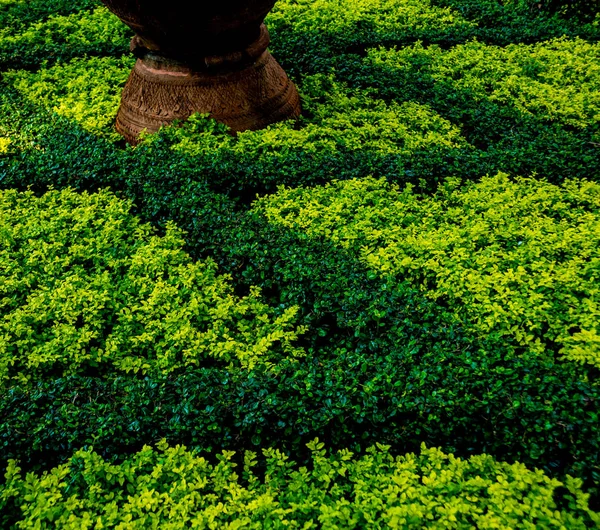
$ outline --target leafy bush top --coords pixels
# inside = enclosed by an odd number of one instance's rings
[[[497,462],[485,454],[462,460],[422,445],[420,454],[410,454],[394,458],[382,444],[371,448],[359,459],[346,449],[327,455],[323,444],[315,440],[307,445],[312,452],[310,467],[298,467],[277,449],[263,449],[266,468],[262,477],[253,470],[258,462],[255,452],[245,452],[241,477],[236,471],[231,450],[216,455],[217,464],[211,464],[203,456],[160,442],[158,452],[148,447],[117,465],[105,461],[92,451],[79,451],[67,463],[41,475],[23,475],[13,461],[6,472],[7,483],[0,489],[0,507],[5,515],[4,522],[16,523],[16,528],[45,528],[50,525],[75,530],[96,528],[163,529],[190,528],[295,528],[299,529],[406,528],[556,528],[583,529],[600,522],[600,515],[588,509],[588,495],[582,493],[580,481],[569,477],[562,483],[517,463],[511,465]]]
[[[278,355],[295,356],[301,352],[291,344],[302,330],[293,325],[295,309],[290,308],[277,313],[260,301],[259,291],[253,288],[246,298],[235,297],[226,277],[217,275],[216,265],[210,260],[194,263],[182,249],[184,243],[181,231],[169,224],[165,236],[157,236],[149,225],[141,223],[128,212],[132,206],[105,190],[97,194],[79,194],[68,190],[52,191],[39,198],[28,192],[4,191],[0,193],[0,335],[0,377],[22,380],[36,379],[45,374],[68,374],[109,369],[139,372],[157,371],[166,373],[185,366],[218,361],[249,367],[274,361]]]
[[[568,182],[559,187],[537,179],[509,180],[505,174],[461,186],[459,180],[450,180],[433,196],[418,196],[409,185],[402,191],[381,181],[372,180],[348,181],[313,189],[285,189],[258,202],[255,208],[274,223],[305,232],[313,238],[324,237],[359,256],[362,261],[382,275],[408,280],[432,299],[441,301],[462,317],[467,317],[467,325],[481,334],[499,332],[540,351],[554,343],[560,344],[560,352],[569,358],[600,366],[600,291],[598,287],[600,264],[600,186],[587,182]]]
[[[224,127],[201,117],[178,128],[168,128],[134,149],[123,148],[110,124],[132,59],[128,55],[129,30],[95,0],[0,0],[0,186],[45,192],[49,186],[95,190],[109,185],[136,202],[136,213],[166,230],[168,247],[140,240],[124,253],[121,270],[114,274],[107,264],[108,281],[82,263],[80,269],[58,271],[67,291],[48,281],[49,293],[27,286],[5,298],[9,313],[2,343],[22,360],[6,368],[9,388],[0,396],[0,459],[20,457],[23,466],[45,468],[64,461],[82,444],[92,444],[105,457],[125,454],[163,436],[200,447],[278,446],[300,459],[304,441],[318,434],[334,446],[358,450],[376,441],[390,443],[399,453],[425,442],[465,455],[487,451],[502,460],[524,462],[563,477],[566,472],[584,478],[588,488],[600,483],[598,368],[555,358],[563,346],[572,358],[592,358],[596,337],[586,326],[595,317],[597,292],[592,262],[573,269],[566,239],[579,227],[597,243],[591,206],[578,222],[560,205],[560,220],[541,207],[547,192],[552,209],[564,199],[544,188],[518,187],[504,197],[519,211],[519,190],[525,190],[530,211],[521,222],[505,211],[509,225],[531,238],[521,251],[477,204],[489,196],[469,188],[474,200],[452,192],[452,184],[429,203],[440,223],[427,218],[427,231],[443,249],[431,249],[418,232],[409,248],[393,233],[364,245],[379,261],[370,263],[358,244],[343,245],[344,223],[368,236],[368,221],[340,213],[329,234],[268,220],[262,209],[249,207],[257,193],[274,192],[278,185],[319,186],[333,179],[377,177],[432,194],[447,177],[460,176],[464,182],[502,171],[515,175],[542,175],[555,185],[571,178],[597,181],[600,174],[598,22],[562,8],[586,4],[574,0],[562,4],[557,17],[538,7],[558,4],[552,0],[280,0],[267,20],[273,52],[302,92],[303,118],[231,137]],[[163,268],[149,264],[152,292],[140,288],[126,254],[153,263],[168,254],[175,259]],[[301,340],[309,356],[297,363],[293,338],[296,331],[284,308],[297,304],[301,322],[311,327]],[[194,366],[174,352],[198,332],[211,344]],[[202,260],[194,274],[175,257],[183,235],[175,235],[170,220],[187,230],[187,249]],[[197,279],[203,289],[216,286],[206,310],[190,308]],[[193,323],[218,306],[233,317],[212,320],[223,324],[211,339],[207,322]],[[392,203],[397,195],[377,181],[372,188],[349,191],[349,207],[363,192],[370,197],[379,191]],[[257,336],[270,336],[266,351],[249,370]],[[236,351],[251,352],[247,363],[229,350],[221,361],[212,356],[227,347],[232,336]],[[477,264],[463,259],[473,237],[482,244]],[[120,353],[113,359],[86,358],[117,343]],[[133,302],[137,320],[108,311]],[[30,360],[17,349],[39,348],[46,360]],[[532,235],[535,212],[541,213],[543,229],[555,232]],[[222,286],[208,255],[231,275]],[[422,273],[397,264],[408,257],[424,264]],[[271,305],[262,310],[253,286],[259,286]],[[499,240],[484,242],[477,229],[483,227]],[[116,243],[98,247],[100,253],[122,248]],[[507,269],[492,270],[493,253]],[[434,208],[451,205],[455,219]],[[579,249],[588,253],[585,241],[574,234]],[[491,269],[496,282],[491,286],[484,273]],[[41,260],[53,275],[60,267]],[[442,262],[456,267],[444,277]],[[544,280],[537,288],[519,281]],[[277,370],[265,370],[263,363],[277,363]]]

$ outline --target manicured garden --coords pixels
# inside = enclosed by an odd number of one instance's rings
[[[302,118],[235,136],[203,115],[146,137],[133,149],[113,130],[121,91],[135,59],[129,53],[130,30],[95,0],[0,0],[0,467],[0,528],[587,528],[600,526],[600,18],[593,2],[541,0],[280,0],[267,19],[273,53],[297,86],[302,98]]]

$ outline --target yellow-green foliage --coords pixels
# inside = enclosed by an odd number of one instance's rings
[[[45,45],[73,45],[77,46],[97,44],[99,42],[111,42],[116,43],[123,42],[129,31],[121,22],[104,7],[99,7],[90,12],[86,11],[65,16],[51,16],[45,21],[32,23],[27,29],[12,36],[8,30],[4,31],[0,30],[0,47],[20,47],[39,48]]]
[[[280,0],[267,19],[269,25],[277,26],[281,24],[297,32],[311,31],[332,33],[339,39],[346,37],[355,37],[357,32],[361,34],[371,32],[379,40],[393,37],[400,27],[409,27],[417,30],[426,29],[439,32],[449,27],[474,27],[473,23],[466,20],[453,10],[431,5],[430,1],[416,0]]]
[[[219,462],[213,466],[203,457],[180,446],[172,447],[161,441],[158,452],[147,446],[119,465],[110,464],[92,451],[79,451],[67,463],[41,475],[29,474],[24,478],[14,460],[9,464],[5,484],[0,490],[0,505],[18,528],[58,528],[78,530],[98,528],[147,529],[204,528],[208,529],[319,528],[332,530],[358,528],[475,528],[486,529],[509,528],[557,528],[582,529],[600,523],[600,516],[588,508],[588,496],[581,491],[581,481],[568,477],[564,483],[519,464],[500,463],[486,455],[475,456],[466,461],[423,446],[419,455],[411,454],[394,458],[383,445],[369,449],[364,457],[357,458],[347,449],[327,456],[322,444],[315,440],[307,445],[312,450],[312,466],[299,468],[277,449],[262,450],[267,468],[262,480],[251,469],[257,464],[256,453],[246,452],[241,477],[236,473],[230,450],[216,456]],[[7,506],[12,506],[15,512],[9,514]]]
[[[11,142],[10,138],[6,137],[1,137],[0,135],[0,155],[4,154],[9,152],[9,149]]]
[[[188,365],[201,365],[209,359],[238,363],[245,367],[272,362],[280,355],[296,355],[301,352],[291,345],[301,330],[293,327],[295,308],[289,308],[277,315],[260,300],[259,291],[253,288],[248,296],[240,299],[233,295],[226,276],[218,276],[216,266],[211,260],[193,263],[182,249],[184,243],[181,231],[171,224],[163,237],[156,236],[149,225],[141,224],[129,213],[130,205],[106,191],[96,194],[78,194],[72,191],[52,191],[41,197],[9,190],[0,193],[0,379],[32,380],[45,373],[71,374],[91,369],[111,369],[139,372],[158,371],[166,373]]]
[[[457,90],[468,91],[477,102],[486,99],[515,107],[525,114],[583,129],[593,122],[600,122],[600,43],[592,43],[579,39],[569,39],[563,38],[530,45],[512,45],[501,47],[472,42],[445,50],[437,46],[424,47],[420,44],[396,50],[375,49],[369,50],[365,63],[381,68],[412,71],[415,64],[423,64],[422,71],[433,78],[437,82],[447,84]]]
[[[519,179],[513,181],[501,174],[461,186],[458,180],[448,180],[433,197],[416,195],[409,186],[403,191],[380,180],[371,179],[348,181],[310,190],[281,189],[277,195],[260,200],[255,207],[271,221],[316,237],[326,237],[336,244],[359,253],[361,260],[381,275],[394,277],[414,283],[430,298],[448,304],[455,313],[468,319],[468,326],[482,334],[496,332],[513,337],[520,343],[542,351],[551,342],[559,343],[566,357],[600,366],[600,185],[582,181],[571,181],[560,187],[546,183],[541,179]]]
[[[104,57],[77,58],[65,64],[59,64],[49,68],[43,68],[36,72],[22,71],[14,71],[5,73],[5,79],[33,102],[47,107],[60,115],[78,122],[87,131],[116,140],[122,138],[114,130],[114,122],[120,102],[122,89],[135,60],[130,57],[120,58]]]
[[[253,153],[258,157],[270,156],[286,160],[296,149],[316,155],[325,152],[335,152],[340,149],[351,152],[366,150],[383,155],[410,152],[421,149],[450,148],[466,144],[458,128],[440,116],[427,106],[412,102],[386,104],[383,100],[374,99],[368,90],[350,90],[331,76],[308,76],[299,83],[299,88],[304,97],[304,111],[311,114],[313,123],[309,123],[300,129],[294,128],[293,123],[286,123],[273,126],[265,130],[243,132],[233,138],[229,135],[215,136],[212,130],[190,134],[194,121],[181,131],[172,131],[182,139],[172,147],[175,152],[188,155],[196,155],[217,149],[228,150],[239,155]]]

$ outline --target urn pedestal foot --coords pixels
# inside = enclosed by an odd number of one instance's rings
[[[243,50],[221,55],[203,57],[199,60],[181,62],[161,55],[159,51],[149,51],[138,45],[135,37],[132,43],[132,50],[139,57],[123,90],[121,104],[117,117],[116,127],[129,143],[135,144],[142,130],[153,132],[175,120],[184,120],[194,113],[208,113],[213,118],[228,125],[234,132],[259,129],[276,122],[296,117],[300,114],[300,102],[298,92],[281,67],[267,50],[268,32],[263,24],[259,39]]]

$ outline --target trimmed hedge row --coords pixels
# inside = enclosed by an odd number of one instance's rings
[[[221,367],[190,368],[174,376],[135,377],[131,376],[48,378],[25,387],[14,385],[0,398],[0,456],[4,464],[8,458],[18,458],[29,470],[61,463],[82,445],[92,445],[108,458],[140,448],[145,443],[165,437],[172,443],[185,443],[194,447],[243,449],[276,445],[302,461],[302,445],[317,433],[332,447],[359,451],[376,442],[391,444],[397,452],[418,447],[421,442],[440,445],[447,451],[462,455],[485,452],[507,461],[517,460],[559,476],[569,473],[582,478],[590,489],[600,481],[600,445],[598,413],[600,389],[594,381],[598,373],[572,363],[560,363],[536,353],[512,352],[497,341],[478,342],[439,322],[419,323],[421,315],[400,298],[388,317],[378,322],[383,326],[366,351],[361,343],[351,351],[321,349],[299,361],[282,360],[275,371],[258,367],[250,371]]]
[[[312,189],[284,189],[255,203],[253,210],[294,232],[301,231],[313,239],[325,238],[354,255],[384,279],[401,278],[415,286],[430,299],[439,301],[466,322],[467,328],[483,336],[493,332],[540,352],[550,349],[572,360],[589,363],[600,368],[600,291],[598,287],[600,260],[600,186],[586,181],[571,181],[558,188],[540,179],[519,179],[513,182],[502,173],[495,177],[461,185],[459,180],[448,180],[434,196],[418,196],[409,186],[402,191],[377,180],[344,181]]]
[[[135,213],[165,229],[173,219],[188,232],[187,249],[195,258],[213,257],[221,271],[230,272],[228,296],[239,302],[255,284],[262,287],[262,297],[249,296],[276,320],[288,306],[299,306],[298,321],[312,330],[298,339],[307,357],[288,361],[277,343],[270,351],[279,362],[275,370],[229,368],[209,360],[181,374],[114,375],[90,366],[67,378],[50,370],[35,384],[14,384],[0,399],[1,460],[17,456],[28,469],[64,462],[81,444],[93,444],[106,458],[124,454],[163,437],[198,447],[278,446],[309,462],[302,445],[317,433],[327,433],[329,446],[359,450],[377,441],[391,443],[398,452],[417,448],[422,441],[465,455],[486,451],[501,459],[519,459],[555,475],[570,472],[585,479],[587,488],[599,484],[598,370],[558,361],[553,350],[537,355],[495,333],[478,339],[467,332],[468,324],[442,299],[430,300],[399,276],[386,276],[360,262],[358,252],[333,244],[329,236],[270,223],[260,210],[248,208],[257,193],[275,191],[278,185],[306,186],[371,175],[431,193],[449,176],[460,175],[467,181],[502,170],[517,174],[537,172],[556,184],[572,177],[598,180],[598,93],[597,45],[573,39],[505,49],[473,43],[444,50],[478,35],[483,41],[503,44],[594,32],[557,18],[523,16],[502,7],[504,19],[485,16],[490,1],[452,0],[454,11],[414,0],[318,3],[279,2],[268,23],[273,37],[273,51],[300,87],[305,113],[299,121],[230,137],[224,127],[198,116],[180,128],[168,128],[133,150],[119,145],[105,114],[116,112],[118,84],[126,77],[129,59],[120,59],[127,47],[128,31],[103,9],[61,12],[47,20],[35,16],[0,33],[0,68],[19,68],[0,79],[0,186],[44,191],[51,185],[91,191],[106,185],[136,202]],[[289,321],[289,338],[298,330]],[[482,17],[470,15],[480,5]]]
[[[425,174],[422,178],[439,183],[436,176],[460,176],[465,179],[475,180],[484,174],[495,174],[500,170],[515,175],[539,174],[556,184],[567,178],[586,178],[597,181],[600,170],[598,152],[600,125],[597,118],[599,109],[600,71],[592,65],[598,64],[600,46],[580,40],[555,40],[529,46],[510,46],[503,48],[473,42],[446,50],[434,46],[424,47],[420,44],[400,49],[367,50],[366,57],[359,60],[340,59],[337,69],[343,70],[351,86],[367,87],[385,101],[412,100],[429,107],[461,130],[461,134],[472,148],[471,152],[462,152],[458,158],[461,167],[452,173],[440,163],[433,175]],[[393,179],[395,174],[383,174]]]
[[[169,447],[163,440],[156,451],[147,446],[120,464],[110,464],[92,451],[77,451],[67,463],[44,474],[23,476],[13,461],[7,470],[7,483],[0,487],[0,507],[4,524],[15,524],[16,529],[57,527],[75,530],[97,528],[159,528],[163,529],[196,528],[320,528],[324,529],[381,528],[555,528],[584,529],[600,523],[600,514],[588,509],[588,495],[582,492],[580,481],[569,478],[563,483],[518,464],[499,463],[487,455],[474,456],[465,461],[424,446],[419,453],[394,458],[382,444],[369,448],[365,456],[357,458],[347,449],[330,455],[316,439],[307,445],[312,452],[309,467],[298,467],[277,449],[263,449],[264,472],[256,474],[257,454],[249,451],[244,454],[241,476],[237,471],[231,450],[216,454],[215,464],[181,446]]]
[[[41,197],[9,190],[0,192],[0,301],[1,316],[0,378],[5,381],[35,381],[51,375],[114,371],[167,373],[189,366],[220,362],[251,368],[258,363],[269,365],[282,358],[292,358],[303,353],[293,345],[302,329],[294,326],[295,308],[275,311],[260,301],[260,293],[254,288],[243,300],[234,296],[225,276],[217,276],[216,266],[211,260],[193,263],[183,249],[182,233],[170,224],[162,237],[155,236],[150,226],[142,224],[129,213],[130,205],[106,191],[93,195],[52,191]]]
[[[530,43],[564,35],[577,36],[597,40],[599,36],[598,25],[594,23],[595,14],[599,13],[598,4],[593,0],[466,0],[430,0],[433,5],[455,10],[468,21],[476,25],[476,36],[479,40],[500,45],[512,43]]]
[[[20,68],[33,69],[46,64],[67,60],[82,55],[122,55],[131,37],[131,30],[125,26],[104,7],[98,7],[90,11],[84,10],[64,15],[51,12],[47,19],[33,22],[27,27],[12,26],[13,33],[6,30],[0,32],[0,69]],[[99,2],[93,2],[94,6]]]
[[[516,5],[527,7],[533,12],[542,12],[555,13],[565,17],[576,17],[581,20],[586,21],[591,21],[595,19],[600,12],[600,4],[591,0],[515,0]],[[509,5],[512,3],[509,1]]]

